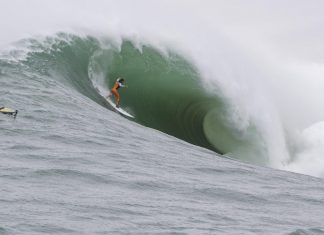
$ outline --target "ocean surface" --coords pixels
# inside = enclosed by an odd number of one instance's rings
[[[175,23],[174,28],[180,30],[167,38],[157,34],[152,38],[153,31],[140,29],[135,20],[131,33],[116,33],[116,29],[124,32],[131,23],[120,14],[113,26],[107,23],[107,32],[98,33],[81,27],[76,30],[66,30],[57,22],[54,28],[45,22],[50,18],[68,22],[67,14],[59,17],[49,14],[44,23],[31,16],[20,29],[39,33],[16,37],[14,26],[0,46],[0,105],[19,110],[16,118],[0,113],[0,235],[75,234],[250,234],[311,235],[324,234],[324,166],[322,158],[324,151],[324,125],[321,118],[321,110],[295,115],[295,107],[291,101],[298,90],[293,84],[289,85],[292,80],[307,84],[321,74],[321,70],[308,67],[308,63],[304,62],[302,72],[295,76],[292,72],[296,67],[269,60],[250,58],[254,51],[246,51],[244,39],[238,45],[223,35],[224,31],[209,27],[185,28],[185,22]],[[115,111],[105,99],[117,77],[124,77],[129,88],[120,88],[121,107],[136,118],[128,118]],[[89,13],[87,23],[94,25],[90,19],[103,19],[90,10],[100,9],[100,0],[96,6],[80,6],[72,19],[82,11]],[[306,92],[298,108],[309,107],[317,93],[315,88]],[[118,13],[129,1],[115,2],[103,3],[103,9],[112,6]],[[200,38],[190,46],[192,33],[203,32],[210,41]],[[62,6],[72,9],[75,3],[59,2],[51,7],[59,12]],[[156,20],[151,11],[153,22],[146,22],[158,31],[167,32]],[[196,21],[193,14],[181,12],[170,16],[181,15],[194,25]],[[170,2],[166,1],[156,12],[158,20]],[[261,56],[274,59],[270,45]],[[134,7],[139,14],[145,12],[140,6],[151,3],[143,1]],[[278,88],[277,92],[263,89],[265,84]],[[17,1],[5,4],[5,8],[15,9]],[[12,13],[19,19],[24,19],[24,14]],[[204,8],[197,11],[198,15],[209,11]],[[34,0],[29,7],[43,3]],[[43,27],[56,31],[43,33]],[[305,61],[314,61],[305,55]],[[177,2],[175,8],[185,3]],[[284,90],[285,100],[280,94]],[[10,27],[1,25],[2,30]],[[211,7],[215,3],[207,1]],[[7,24],[18,25],[14,21]],[[302,10],[302,4],[297,5]]]

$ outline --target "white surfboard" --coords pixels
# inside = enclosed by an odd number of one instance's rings
[[[121,108],[119,107],[118,109],[115,104],[110,98],[106,98],[106,99],[111,106],[118,112],[122,115],[123,115],[130,118],[134,118],[134,116],[133,116]]]

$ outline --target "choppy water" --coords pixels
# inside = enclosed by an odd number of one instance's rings
[[[144,128],[96,105],[89,101],[85,101],[74,114],[60,114],[62,123],[48,116],[46,109],[41,112],[35,107],[31,110],[23,110],[16,122],[2,116],[1,161],[1,218],[2,234],[322,234],[323,205],[324,188],[322,179],[259,167],[221,158],[214,153],[189,144],[151,129]],[[82,108],[86,108],[94,113],[86,112],[82,115]],[[32,114],[38,117],[33,120]]]

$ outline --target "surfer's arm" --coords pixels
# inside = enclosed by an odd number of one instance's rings
[[[121,87],[123,87],[127,88],[127,85],[125,85],[121,83],[119,83],[120,88]]]

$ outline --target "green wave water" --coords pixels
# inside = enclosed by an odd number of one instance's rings
[[[95,86],[99,82],[108,93],[117,77],[125,77],[128,89],[120,89],[122,107],[135,116],[135,121],[142,125],[156,129],[184,140],[190,143],[207,148],[222,154],[227,154],[236,158],[258,164],[267,164],[267,158],[265,157],[262,139],[253,122],[243,131],[230,121],[230,104],[222,94],[212,94],[205,90],[198,69],[184,57],[170,49],[166,55],[148,44],[140,47],[134,45],[131,40],[124,39],[118,47],[108,40],[100,41],[93,37],[81,37],[62,33],[52,37],[48,37],[42,41],[28,40],[23,43],[28,45],[29,50],[23,64],[33,71],[56,79],[99,104],[111,109],[103,96]]]

